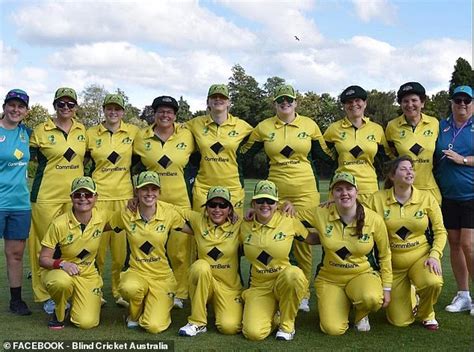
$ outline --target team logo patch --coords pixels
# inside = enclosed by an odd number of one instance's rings
[[[145,142],[144,147],[144,148],[146,151],[150,151],[151,149],[151,143],[149,142]]]
[[[78,141],[85,141],[85,136],[81,134],[81,136],[80,134],[77,138]]]
[[[275,139],[275,133],[273,132],[269,134],[268,137],[268,142],[273,142]]]
[[[133,222],[130,226],[131,232],[135,232],[136,228],[137,225],[134,223]]]
[[[390,210],[388,209],[386,210],[384,210],[384,215],[383,213],[384,219],[385,219],[389,217],[390,215]]]
[[[98,229],[96,229],[92,235],[93,238],[97,238],[101,235],[101,231]]]
[[[205,126],[203,129],[203,134],[206,135],[209,133],[209,127]]]
[[[96,147],[99,148],[102,146],[102,139],[96,139],[95,143],[96,141]]]
[[[297,138],[302,139],[307,139],[305,138],[309,137],[309,133],[308,135],[307,133],[303,131],[303,132],[298,133]]]
[[[17,160],[21,160],[21,159],[24,155],[24,154],[21,150],[17,149],[16,148],[13,154],[17,159]]]
[[[23,131],[21,131],[19,137],[21,142],[26,142],[27,140]]]
[[[127,137],[122,140],[122,144],[132,144],[133,140],[131,138]]]
[[[375,141],[376,139],[375,140],[375,135],[372,134],[367,136],[367,140],[371,141]]]
[[[47,138],[51,145],[52,143],[53,145],[56,144],[55,136],[53,135],[49,135]]]
[[[247,244],[250,243],[250,242],[252,238],[252,234],[248,234],[245,239],[244,242],[245,243]]]
[[[237,201],[239,202],[235,203],[234,208],[242,208],[243,206],[243,201]]]
[[[69,233],[66,237],[66,242],[67,244],[72,243],[72,242],[74,238],[73,234],[71,233]]]
[[[406,138],[406,131],[405,130],[401,130],[400,133],[400,138]]]
[[[225,239],[229,238],[233,236],[233,231],[226,231],[223,236]]]
[[[432,136],[433,136],[434,132],[433,134],[433,131],[429,130],[427,130],[423,132],[423,135],[427,137]]]
[[[204,230],[202,234],[202,237],[207,237],[209,235],[209,231],[208,230]]]
[[[414,217],[418,219],[422,218],[424,216],[424,212],[421,210],[418,211],[414,213]]]
[[[230,137],[235,137],[239,135],[239,133],[237,131],[233,130],[229,132],[228,135]]]
[[[6,136],[5,135],[1,135],[3,136],[0,136],[0,143],[4,142],[6,140]]]
[[[99,287],[94,288],[92,289],[92,293],[97,296],[102,296],[102,289]]]
[[[368,234],[361,234],[363,235],[359,238],[359,242],[367,243],[369,241],[370,237]]]
[[[156,231],[159,232],[163,232],[165,229],[165,225],[161,224],[158,226],[157,225]]]
[[[326,225],[325,234],[326,237],[330,237],[332,236],[333,226],[334,225]]]
[[[341,140],[345,140],[347,137],[347,133],[345,132],[340,132],[340,136]]]
[[[280,232],[274,235],[273,239],[276,241],[280,241],[284,240],[287,236],[287,235],[280,231]]]
[[[185,150],[187,146],[184,142],[180,142],[182,143],[178,143],[176,146],[176,149],[181,150]]]

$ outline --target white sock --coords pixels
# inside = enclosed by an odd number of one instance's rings
[[[470,292],[468,291],[458,291],[458,294],[460,297],[467,298],[471,299],[470,294]]]

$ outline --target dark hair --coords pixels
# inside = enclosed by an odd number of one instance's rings
[[[359,240],[363,235],[363,233],[362,233],[365,222],[365,213],[363,205],[357,200],[356,201],[356,231],[355,235],[358,236]]]
[[[404,161],[409,161],[413,168],[414,162],[412,158],[408,155],[404,155],[390,161],[386,164],[384,175],[385,173],[384,188],[384,189],[388,189],[392,187],[393,187],[393,182],[390,177],[393,177],[400,163]]]

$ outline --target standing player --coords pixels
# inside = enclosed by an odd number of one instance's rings
[[[0,238],[4,237],[4,247],[6,259],[8,280],[10,289],[10,312],[19,315],[30,315],[31,312],[21,296],[23,269],[23,257],[25,246],[29,233],[31,218],[31,208],[29,200],[29,191],[27,181],[27,168],[30,155],[28,145],[30,131],[21,123],[28,113],[29,97],[25,91],[18,89],[13,89],[8,92],[5,98],[3,106],[3,116],[0,120],[0,195]]]
[[[352,174],[358,181],[358,198],[362,203],[370,196],[379,189],[375,165],[376,158],[380,164],[387,160],[391,153],[385,138],[384,132],[381,126],[364,116],[366,106],[367,92],[359,86],[349,86],[340,94],[340,101],[344,104],[344,109],[347,115],[342,119],[331,124],[325,132],[324,137],[328,146],[333,149],[337,156],[338,167],[336,172],[347,172]]]
[[[96,183],[100,198],[96,204],[97,208],[107,215],[125,208],[127,200],[133,198],[133,189],[130,170],[131,168],[133,143],[138,130],[136,126],[123,122],[125,102],[122,96],[118,94],[109,94],[104,98],[103,107],[105,118],[104,122],[87,130],[87,152],[86,156],[90,156],[92,163],[92,176]],[[99,271],[103,276],[107,248],[110,247],[112,258],[111,272],[112,280],[112,291],[116,304],[127,307],[128,303],[121,297],[118,288],[120,273],[125,262],[127,248],[125,233],[114,234],[110,231],[105,231],[101,237],[101,244],[96,260]]]
[[[187,174],[187,167],[190,155],[195,149],[193,136],[189,130],[176,123],[176,114],[179,107],[177,101],[171,96],[160,96],[155,98],[152,104],[155,114],[155,123],[140,132],[134,145],[134,153],[140,157],[142,163],[148,170],[158,172],[160,179],[162,192],[159,199],[184,209],[191,209],[191,188]],[[191,261],[191,250],[192,238],[185,236],[179,231],[172,230],[167,245],[167,251],[177,283],[176,297],[174,299],[174,307],[183,308],[183,300],[188,298],[188,272]]]
[[[242,170],[237,156],[237,152],[241,145],[252,131],[252,127],[246,122],[232,115],[228,112],[230,105],[228,87],[222,84],[214,84],[209,89],[207,98],[208,114],[194,118],[187,122],[187,128],[192,132],[201,156],[199,167],[193,190],[193,209],[197,211],[201,210],[201,205],[206,202],[206,196],[210,187],[217,184],[228,188],[232,195],[234,209],[239,216],[243,215],[244,190]]]
[[[72,323],[81,329],[89,329],[99,325],[103,282],[95,266],[95,258],[100,245],[102,232],[106,223],[106,217],[94,208],[97,198],[97,189],[93,180],[89,177],[78,177],[72,182],[70,197],[72,201],[72,209],[54,219],[42,241],[42,247],[39,260],[39,265],[47,270],[42,271],[42,281],[55,303],[55,310],[47,326],[53,330],[63,330],[68,308],[68,299],[72,302],[70,318]]]
[[[277,185],[281,198],[290,201],[298,209],[310,208],[320,203],[320,196],[317,185],[317,179],[314,161],[323,159],[332,163],[330,152],[327,147],[318,125],[312,119],[296,114],[297,103],[295,89],[289,85],[283,85],[276,88],[273,100],[277,115],[259,123],[250,136],[249,141],[242,147],[242,152],[253,156],[263,147],[270,161],[270,167],[268,179]],[[308,244],[297,240],[294,245],[294,254],[299,267],[303,270],[308,281],[312,280],[312,247]],[[309,312],[309,287],[306,295],[301,302],[300,309]]]
[[[50,224],[55,217],[67,211],[71,206],[69,194],[69,186],[76,177],[83,176],[83,164],[86,147],[86,136],[85,127],[74,119],[77,108],[77,93],[71,88],[64,87],[57,90],[54,97],[53,105],[56,112],[56,117],[36,126],[30,139],[31,158],[37,160],[38,165],[31,191],[32,223],[29,241],[28,241],[34,298],[36,302],[44,302],[44,309],[48,314],[52,314],[54,310],[54,301],[50,300],[50,296],[40,280],[40,271],[38,259],[41,248],[41,242]]]
[[[414,186],[421,190],[429,190],[440,204],[441,202],[441,195],[432,171],[433,167],[433,156],[439,129],[439,124],[436,118],[423,114],[421,111],[424,106],[426,96],[424,87],[419,82],[409,82],[401,85],[397,93],[397,100],[401,107],[403,114],[388,123],[385,132],[388,143],[392,150],[392,153],[396,156],[408,155],[413,159],[416,176]]]

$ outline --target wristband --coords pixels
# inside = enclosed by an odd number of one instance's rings
[[[61,259],[55,259],[53,263],[53,269],[58,269],[62,268],[60,267],[60,263],[64,261]]]
[[[391,290],[391,288],[385,287],[384,286],[383,291],[385,291],[390,292]]]

